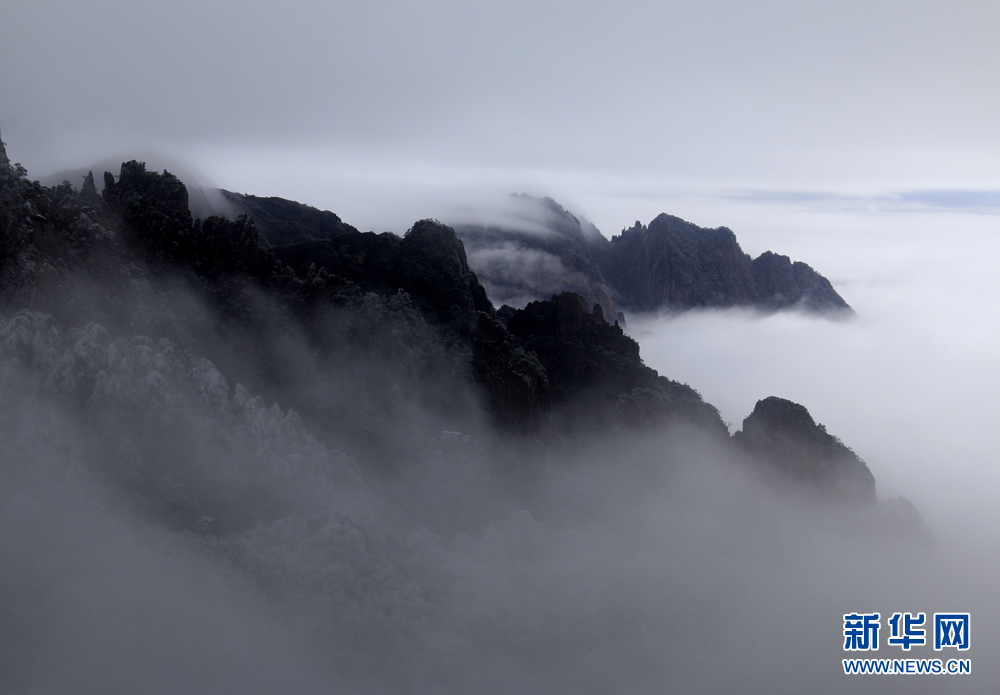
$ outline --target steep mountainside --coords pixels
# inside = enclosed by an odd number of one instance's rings
[[[803,262],[791,262],[787,256],[779,255],[768,251],[753,260],[751,264],[757,296],[757,306],[768,309],[779,309],[792,306],[797,306],[814,312],[835,311],[850,311],[850,308],[834,289],[827,279]]]
[[[582,222],[552,200],[516,196],[518,216],[509,216],[505,221],[488,225],[456,225],[456,231],[470,250],[470,263],[495,301],[519,305],[566,291],[576,292],[593,304],[600,304],[611,317],[621,311],[680,311],[696,308],[750,307],[770,311],[794,308],[819,313],[852,311],[827,280],[807,265],[768,251],[753,260],[743,252],[733,232],[727,228],[707,229],[663,213],[646,226],[640,223],[607,240],[590,223]]]
[[[303,241],[328,239],[341,234],[358,231],[353,227],[345,223],[333,212],[320,210],[297,202],[275,197],[261,197],[220,190],[223,200],[234,208],[237,214],[245,214],[254,220],[263,246],[272,247],[282,246]]]
[[[876,500],[875,480],[864,461],[838,439],[827,432],[825,427],[815,422],[804,406],[776,397],[770,397],[757,402],[753,412],[743,422],[743,430],[734,434],[734,441],[763,469],[777,479],[794,481],[817,489],[827,490],[846,500],[870,504]]]
[[[675,217],[660,214],[647,228],[638,224],[613,238],[600,258],[602,267],[626,305],[640,311],[702,307],[718,307],[755,304],[757,297],[749,259],[742,251],[733,232],[727,228],[704,229]]]
[[[446,418],[473,426],[476,411],[463,394],[472,393],[492,423],[512,435],[549,436],[680,422],[692,424],[724,443],[730,439],[718,412],[690,387],[664,377],[642,364],[638,344],[605,318],[602,305],[567,291],[520,309],[495,310],[466,257],[465,246],[453,229],[431,220],[418,221],[406,235],[361,233],[332,214],[287,201],[241,197],[250,210],[258,204],[269,228],[300,242],[265,248],[254,217],[191,219],[186,186],[171,174],[152,172],[136,161],[124,163],[117,177],[105,172],[101,195],[88,175],[80,192],[65,184],[51,189],[29,181],[19,167],[0,164],[0,256],[4,313],[28,308],[49,313],[68,327],[99,321],[112,340],[141,332],[211,358],[225,374],[296,409],[306,423],[375,448],[382,459],[406,461],[409,441],[388,441],[372,423],[398,418],[412,398]],[[768,277],[773,279],[769,296],[797,302],[825,282],[806,267],[767,253],[751,265],[729,230],[703,230],[666,215],[608,242],[550,201],[546,207],[564,226],[556,236],[543,238],[545,247],[570,259],[582,248],[598,248],[610,276],[627,275],[635,282],[622,284],[628,297],[655,297],[670,306],[719,306],[750,302]],[[788,478],[808,480],[818,487],[841,491],[845,480],[861,480],[858,497],[874,499],[873,483],[865,465],[813,424],[804,408],[786,402],[772,414],[771,399],[761,402],[736,439],[755,461],[768,460]],[[338,367],[350,355],[365,355],[366,371],[346,374]],[[482,241],[495,232],[482,229],[465,232]],[[580,257],[597,285],[601,272]],[[79,397],[88,398],[89,381],[80,385]]]
[[[587,428],[586,418],[613,424],[619,421],[617,399],[639,389],[662,394],[660,415],[666,419],[710,412],[715,426],[719,415],[690,390],[681,397],[640,362],[636,345],[577,298],[592,327],[559,345],[605,356],[613,363],[617,352],[627,353],[594,410],[577,422],[565,410],[589,385],[554,350],[531,330],[517,334],[501,321],[468,263],[463,245],[452,229],[434,221],[420,221],[405,235],[362,233],[304,205],[280,203],[269,207],[270,224],[293,229],[302,215],[326,222],[325,237],[267,249],[261,244],[255,220],[242,214],[234,222],[218,217],[192,221],[186,188],[173,174],[151,172],[135,161],[123,164],[118,177],[106,172],[100,197],[89,180],[79,193],[68,184],[49,190],[8,169],[13,229],[7,236],[13,247],[7,255],[9,309],[31,305],[68,321],[101,320],[113,331],[141,330],[185,342],[239,375],[259,388],[288,396],[305,417],[324,422],[341,403],[329,405],[322,395],[304,401],[296,362],[277,352],[281,333],[303,332],[312,343],[317,359],[334,361],[339,351],[368,345],[386,329],[370,308],[373,296],[413,328],[386,334],[388,355],[404,350],[413,375],[441,373],[433,387],[416,389],[444,409],[468,410],[453,398],[463,390],[447,384],[454,380],[472,379],[496,422],[512,428],[542,427],[554,417],[570,428]],[[171,299],[180,280],[211,312],[193,316]],[[512,399],[508,365],[520,364],[527,379]],[[614,332],[620,345],[609,350],[602,331]],[[204,336],[224,333],[228,348]],[[284,209],[294,212],[290,221],[275,217]],[[385,402],[396,386],[384,383]],[[508,325],[527,326],[531,321],[519,319]],[[534,347],[546,356],[540,362]],[[685,398],[699,406],[689,409]]]
[[[639,344],[625,334],[617,323],[610,325],[605,321],[600,306],[595,304],[592,314],[581,296],[571,293],[563,293],[546,302],[533,302],[510,317],[507,324],[509,331],[528,350],[536,354],[549,375],[553,401],[558,404],[570,404],[581,418],[588,412],[602,412],[602,406],[614,413],[611,422],[635,425],[677,416],[722,436],[728,433],[716,409],[703,401],[698,393],[688,386],[670,380],[643,364],[639,354]]]
[[[754,260],[742,251],[734,233],[727,228],[706,229],[669,215],[661,214],[646,227],[638,223],[611,239],[597,256],[606,277],[621,296],[624,305],[640,311],[681,310],[698,307],[720,307],[749,306],[764,310],[795,308],[816,312],[851,312],[850,307],[833,288],[830,282],[803,262],[792,263],[788,257],[766,252]]]

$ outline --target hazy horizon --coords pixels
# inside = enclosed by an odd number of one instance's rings
[[[0,29],[0,129],[12,155],[37,177],[111,157],[169,157],[215,186],[261,195],[277,195],[332,210],[361,229],[404,231],[410,223],[475,198],[517,192],[550,195],[595,223],[606,235],[665,210],[706,226],[742,226],[743,220],[660,202],[677,198],[794,193],[870,198],[916,191],[1000,191],[1000,135],[997,130],[1000,9],[989,1],[851,2],[821,7],[787,0],[613,3],[595,0],[581,4],[488,1],[471,7],[453,0],[372,2],[357,6],[298,3],[279,9],[256,0],[226,0],[207,7],[187,0],[157,8],[107,0],[82,5],[49,0],[11,6]]]

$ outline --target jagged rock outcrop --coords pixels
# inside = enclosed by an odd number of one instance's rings
[[[408,293],[434,324],[447,327],[461,336],[470,336],[476,328],[478,311],[493,312],[493,308],[474,273],[469,268],[463,246],[451,228],[431,220],[418,221],[402,239],[390,233],[379,234],[350,231],[340,232],[329,239],[304,242],[274,249],[273,256],[278,262],[302,275],[312,266],[348,280],[364,290],[393,295],[399,288]]]
[[[400,246],[400,273],[404,288],[411,293],[445,324],[451,326],[464,335],[471,335],[477,323],[476,312],[481,311],[492,313],[493,307],[474,273],[470,270],[464,248],[453,229],[433,220],[422,220],[414,225],[404,237]]]
[[[236,215],[244,214],[254,220],[263,247],[279,247],[304,241],[330,239],[349,232],[359,232],[356,228],[343,222],[335,213],[277,197],[260,197],[252,195],[235,193],[225,190],[219,190],[223,200],[236,211]]]
[[[768,251],[754,260],[742,251],[734,233],[726,227],[707,229],[662,213],[646,227],[640,223],[612,238],[598,257],[606,278],[619,294],[623,305],[638,311],[683,310],[695,308],[752,307],[768,311],[796,308],[819,313],[852,311],[849,306],[834,289],[829,281],[807,265]]]
[[[638,344],[624,333],[620,327],[610,325],[604,320],[601,307],[596,304],[590,312],[584,299],[577,294],[564,292],[547,301],[532,302],[509,318],[507,328],[525,347],[538,355],[550,376],[554,399],[558,404],[585,392],[595,392],[606,398],[613,398],[645,382],[649,376],[640,360]]]
[[[788,257],[767,251],[752,261],[751,265],[757,297],[755,304],[760,308],[776,310],[797,306],[814,312],[833,311],[850,311],[850,307],[833,288],[831,282],[803,262],[792,262]]]
[[[523,348],[535,354],[546,370],[553,404],[583,422],[594,420],[611,425],[661,424],[673,420],[684,420],[724,436],[727,430],[716,409],[703,401],[695,390],[661,376],[641,362],[638,344],[624,333],[618,324],[608,324],[598,304],[590,312],[584,299],[574,293],[562,293],[545,302],[533,302],[509,318],[507,328]]]
[[[275,328],[244,295],[246,288],[260,290],[291,312],[280,320],[285,330],[303,330],[315,343],[316,359],[327,360],[354,343],[391,364],[406,365],[403,372],[386,371],[386,401],[403,380],[449,374],[434,398],[447,403],[450,379],[474,379],[495,422],[527,432],[546,425],[558,410],[562,429],[581,430],[592,426],[655,425],[677,417],[726,434],[717,412],[692,389],[659,376],[640,361],[638,345],[580,296],[567,292],[517,311],[508,307],[498,315],[470,266],[462,243],[453,229],[433,220],[418,221],[406,235],[362,233],[330,216],[297,204],[274,203],[271,223],[280,225],[280,210],[292,209],[291,227],[303,215],[322,225],[325,237],[265,250],[252,218],[192,220],[186,186],[172,174],[148,171],[141,162],[125,162],[118,177],[107,174],[100,198],[90,176],[77,194],[68,183],[54,189],[35,188],[37,219],[27,221],[26,248],[69,272],[80,271],[83,284],[112,288],[124,285],[145,288],[142,302],[105,292],[93,311],[76,305],[75,312],[102,318],[116,310],[123,314],[108,325],[138,327],[136,312],[168,319],[164,325],[144,327],[198,343],[181,315],[170,312],[168,287],[157,289],[160,279],[179,272],[211,307],[216,307],[230,345],[241,345],[241,360],[233,360],[211,340],[200,345],[206,355],[233,371],[248,364],[247,373],[269,375],[254,387],[286,395],[303,416],[321,418],[340,401],[294,386],[305,376],[276,351],[274,338],[259,339]],[[106,274],[73,248],[95,249],[99,240],[118,271]],[[565,225],[562,236],[580,245],[588,242],[579,222],[560,208],[552,207]],[[76,227],[94,238],[80,247]],[[47,285],[61,291],[63,280]]]
[[[236,360],[213,339],[201,343],[204,353],[227,369],[267,376],[255,388],[287,396],[304,417],[325,418],[340,402],[325,395],[331,389],[299,388],[308,370],[298,370],[279,349],[275,331],[300,331],[312,341],[313,361],[335,360],[342,349],[363,350],[394,367],[370,378],[385,380],[383,408],[407,379],[440,382],[433,398],[465,409],[454,385],[473,378],[495,422],[526,432],[556,421],[561,430],[660,424],[673,420],[691,422],[725,437],[728,433],[717,411],[689,387],[662,377],[642,363],[637,343],[624,334],[616,320],[606,321],[601,305],[568,291],[518,309],[493,307],[468,260],[463,243],[452,228],[432,220],[418,221],[406,235],[361,233],[334,215],[286,201],[243,196],[239,200],[264,212],[270,228],[317,238],[267,249],[252,218],[192,220],[186,186],[173,174],[148,171],[140,161],[123,164],[118,178],[105,173],[103,193],[99,197],[91,175],[77,194],[68,183],[49,189],[29,183],[10,166],[4,167],[5,243],[14,245],[4,258],[29,258],[20,264],[34,304],[58,309],[70,278],[100,289],[89,305],[63,301],[71,315],[94,316],[112,326],[144,329],[197,343],[199,333],[169,307],[170,289],[160,279],[179,274],[217,316],[211,319],[243,356]],[[683,280],[662,296],[666,301],[723,305],[726,296],[750,297],[755,278],[732,233],[723,229],[708,233],[680,220],[661,216],[649,230],[641,227],[618,243],[663,256],[620,272]],[[550,200],[541,202],[557,231],[546,247],[585,264],[602,280],[591,253],[613,254],[615,246]],[[276,302],[280,318],[276,320],[249,299],[248,292]]]
[[[492,306],[454,229],[433,220],[420,220],[403,236],[359,232],[335,215],[280,199],[240,197],[264,218],[274,237],[304,240],[267,248],[252,217],[192,219],[187,189],[177,177],[134,161],[123,164],[118,178],[106,173],[103,195],[88,174],[79,193],[68,183],[48,188],[27,180],[22,167],[0,162],[0,292],[5,316],[28,307],[55,315],[23,314],[5,324],[3,346],[25,364],[46,364],[51,385],[64,397],[96,407],[104,397],[116,418],[147,416],[126,411],[133,394],[156,399],[161,378],[196,381],[201,395],[234,417],[239,414],[298,435],[299,425],[339,437],[387,465],[406,465],[425,422],[400,423],[406,411],[432,412],[446,421],[482,424],[480,406],[506,436],[552,442],[599,432],[686,423],[709,433],[720,445],[730,439],[718,411],[690,387],[661,376],[641,362],[639,347],[591,297],[609,294],[604,280],[617,279],[619,297],[642,309],[714,306],[802,307],[809,310],[848,309],[827,280],[804,264],[770,252],[750,261],[729,229],[706,230],[665,214],[608,241],[550,200],[542,202],[556,231],[534,246],[590,277],[589,296],[565,291],[518,309]],[[812,419],[805,407],[773,397],[760,401],[731,441],[765,476],[855,504],[875,502],[875,481],[864,461]],[[907,502],[879,506],[885,524],[920,530],[919,516]],[[195,294],[196,319],[174,305],[178,277]],[[175,510],[186,526],[196,523],[202,508],[218,508],[207,498]],[[468,234],[487,245],[504,239],[504,229],[485,227]],[[198,471],[192,468],[171,481],[194,486]],[[159,481],[141,482],[157,500],[165,494]],[[222,375],[251,387],[228,394]],[[40,353],[41,332],[62,338]],[[294,410],[263,412],[263,398]],[[67,326],[93,324],[80,331],[54,327],[64,320]],[[305,449],[289,453],[288,462],[298,461]],[[176,426],[176,439],[183,444],[185,427]],[[264,394],[248,407],[248,392]],[[217,366],[187,358],[198,353]]]
[[[696,308],[751,307],[767,311],[795,308],[820,313],[851,310],[828,280],[807,265],[767,251],[753,261],[741,248],[734,233],[728,228],[707,229],[663,213],[646,226],[639,223],[608,240],[592,225],[575,217],[550,198],[513,197],[516,213],[499,222],[484,225],[458,224],[455,229],[468,248],[470,263],[495,301],[520,305],[564,291],[579,293],[590,304],[600,304],[610,315],[622,319],[620,309],[642,312],[679,311]]]
[[[122,164],[118,178],[105,171],[102,197],[119,222],[125,243],[140,251],[148,262],[160,267],[174,266],[193,271],[204,279],[215,281],[237,277],[258,277],[260,273],[259,240],[255,223],[244,214],[231,221],[216,215],[203,221],[192,219],[187,188],[177,177],[165,171],[161,173],[147,171],[144,162],[131,161]],[[96,190],[90,177],[79,195],[91,197]]]
[[[101,200],[101,193],[97,190],[93,173],[92,171],[89,171],[85,177],[79,193],[79,197],[82,202],[92,205],[98,204]]]
[[[790,481],[834,498],[859,503],[872,503],[876,502],[875,479],[864,461],[840,440],[827,432],[824,426],[815,422],[805,407],[790,401],[772,396],[757,402],[753,412],[743,422],[743,430],[733,435],[734,441],[768,477],[779,482]]]
[[[525,349],[498,318],[485,312],[478,312],[477,325],[472,338],[472,366],[476,380],[483,389],[489,410],[498,424],[509,429],[522,428],[531,432],[543,423],[551,408],[551,390],[547,371],[536,354]]]
[[[144,250],[153,261],[161,263],[179,259],[183,250],[191,244],[193,220],[189,209],[187,189],[177,177],[165,171],[161,174],[154,172],[147,172],[144,163],[133,160],[122,164],[119,177],[115,177],[109,172],[104,173],[103,199],[120,217],[124,227],[127,241]]]
[[[753,305],[757,298],[749,258],[741,249],[733,232],[727,228],[704,229],[673,216],[661,214],[646,227],[638,223],[612,239],[600,261],[606,276],[620,294],[625,305],[637,311],[644,311]]]

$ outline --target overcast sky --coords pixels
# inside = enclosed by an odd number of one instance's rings
[[[396,189],[400,200],[440,197],[446,188],[512,188],[559,195],[586,209],[588,198],[681,188],[876,191],[927,188],[1000,189],[1000,5],[993,1],[670,1],[452,0],[264,3],[245,0],[160,2],[34,0],[5,5],[0,30],[0,129],[13,157],[38,175],[110,156],[168,154],[222,187],[305,198],[339,186],[346,192],[313,202],[345,205],[363,218]],[[615,215],[592,204],[589,213],[607,226]]]

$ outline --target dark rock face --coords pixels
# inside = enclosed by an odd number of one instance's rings
[[[726,228],[704,229],[675,217],[662,214],[645,227],[638,224],[613,238],[606,254],[601,259],[606,275],[621,294],[625,305],[639,311],[653,311],[663,309],[685,309],[699,307],[723,307],[755,304],[756,295],[749,257],[743,253],[733,232]]]
[[[79,194],[80,200],[92,204],[96,204],[101,200],[101,195],[97,190],[92,170],[87,172],[89,173],[85,177]]]
[[[452,228],[431,220],[422,220],[414,225],[404,237],[400,246],[400,278],[404,289],[411,294],[443,323],[452,327],[462,335],[471,335],[477,324],[476,311],[492,313],[493,308],[475,274],[470,270],[463,245]]]
[[[485,312],[478,312],[477,326],[472,339],[472,364],[475,377],[485,392],[488,407],[498,424],[508,429],[520,427],[531,431],[542,424],[551,406],[551,391],[547,372],[535,353],[526,350],[498,319]]]
[[[801,262],[792,263],[788,257],[767,251],[752,262],[751,266],[757,295],[757,305],[763,308],[776,310],[796,306],[817,312],[834,310],[849,311],[850,307],[838,294],[827,279],[819,274],[808,265]]]
[[[356,228],[343,222],[336,214],[296,202],[276,197],[261,197],[220,190],[223,199],[234,208],[238,214],[244,214],[253,219],[258,231],[262,247],[278,247],[305,241],[331,239],[345,233],[358,232]]]
[[[451,228],[431,220],[417,222],[402,239],[392,234],[361,233],[351,230],[338,233],[328,240],[303,242],[273,249],[272,254],[277,261],[300,275],[305,275],[312,265],[354,283],[363,290],[392,295],[400,288],[408,293],[433,324],[446,326],[463,336],[471,335],[477,324],[476,311],[483,311],[492,314],[493,308],[473,272],[469,269],[463,246]]]
[[[89,316],[127,330],[141,329],[197,343],[198,329],[188,330],[182,312],[173,310],[166,277],[182,275],[250,365],[249,373],[264,373],[277,394],[290,394],[288,404],[321,421],[332,411],[328,395],[337,387],[300,388],[311,368],[300,369],[276,345],[275,331],[298,331],[311,341],[312,359],[333,364],[344,349],[378,356],[379,373],[368,375],[372,404],[382,398],[385,409],[398,399],[398,385],[410,378],[436,401],[469,411],[462,384],[473,382],[494,421],[513,432],[531,433],[553,425],[562,432],[687,422],[727,439],[728,432],[717,411],[688,386],[669,380],[642,363],[638,344],[606,320],[602,305],[567,291],[524,307],[494,309],[469,264],[464,245],[453,229],[433,220],[418,221],[405,236],[359,232],[333,215],[285,201],[244,198],[266,207],[273,229],[298,228],[300,218],[309,218],[304,234],[322,233],[326,237],[265,249],[252,218],[191,220],[186,187],[172,174],[151,172],[135,161],[123,164],[119,178],[106,173],[104,193],[99,196],[90,175],[79,194],[67,183],[50,189],[28,181],[19,166],[0,165],[0,257],[3,295],[14,309],[31,306],[76,320]],[[562,227],[552,249],[563,249],[565,258],[612,258],[621,273],[633,276],[632,292],[650,292],[672,305],[723,306],[734,297],[749,301],[759,282],[776,304],[804,302],[828,285],[807,267],[768,253],[752,266],[729,230],[704,230],[666,215],[609,243],[556,205],[554,218]],[[812,481],[852,498],[874,498],[874,481],[863,462],[815,423],[801,406],[769,398],[759,404],[736,439],[749,455],[794,479]],[[280,315],[277,321],[245,296],[263,296]]]
[[[836,292],[829,281],[803,262],[792,263],[789,258],[768,251],[753,261],[742,250],[733,232],[727,228],[706,229],[663,213],[645,227],[638,223],[612,239],[599,258],[606,277],[619,294],[623,305],[638,311],[679,310],[704,307],[753,307],[769,311],[798,308],[817,313],[851,311],[850,307]]]
[[[148,253],[153,261],[163,262],[177,256],[182,248],[189,245],[193,222],[189,208],[187,189],[179,179],[168,172],[162,174],[146,171],[145,164],[134,160],[122,164],[120,175],[117,179],[109,172],[104,173],[103,199],[120,216],[129,240]]]
[[[172,267],[179,270],[192,271],[204,280],[219,281],[245,277],[258,278],[260,273],[259,238],[254,222],[243,214],[233,222],[217,215],[204,220],[192,220],[187,189],[179,179],[168,172],[148,172],[142,162],[132,161],[123,164],[118,179],[105,171],[102,197],[127,244],[144,255],[146,260],[157,267]],[[96,190],[91,177],[79,195],[91,198]]]
[[[663,213],[646,226],[638,223],[609,240],[588,223],[579,220],[549,198],[514,197],[520,206],[531,213],[523,219],[492,225],[457,225],[456,230],[468,249],[470,261],[493,300],[518,304],[567,291],[581,295],[590,304],[600,304],[609,316],[618,316],[621,309],[645,312],[699,308],[753,307],[767,311],[795,308],[820,313],[851,310],[827,280],[807,265],[767,251],[754,261],[742,251],[734,233],[726,227],[707,229]]]
[[[867,466],[853,451],[815,422],[805,407],[787,400],[775,397],[769,397],[757,402],[753,412],[744,420],[742,431],[734,434],[734,441],[755,463],[778,479],[793,481],[836,498],[861,503],[874,503],[876,499],[874,478]]]
[[[600,306],[595,305],[591,313],[582,297],[571,293],[563,293],[546,302],[533,302],[509,318],[507,328],[524,348],[537,355],[547,374],[553,405],[563,407],[569,415],[604,413],[605,424],[620,425],[658,424],[674,419],[687,421],[721,434],[726,433],[726,428],[715,408],[705,403],[693,389],[660,376],[641,362],[638,344],[624,333],[620,327],[606,323]]]
[[[638,344],[623,333],[622,329],[611,326],[604,320],[601,308],[595,304],[593,314],[589,311],[584,299],[577,294],[563,293],[546,302],[533,302],[510,318],[507,328],[528,349],[537,354],[550,376],[555,402],[562,402],[584,391],[595,392],[605,397],[614,397],[639,385],[648,377],[640,360]]]

